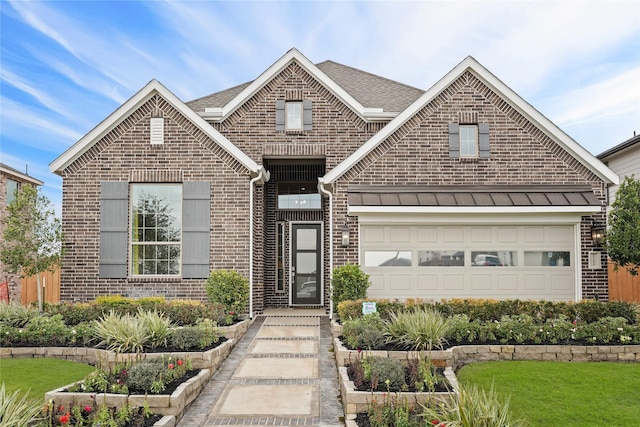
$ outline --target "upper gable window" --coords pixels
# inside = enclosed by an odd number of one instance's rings
[[[302,130],[303,126],[302,125],[303,106],[301,101],[287,101],[285,104],[285,130]]]
[[[490,158],[490,152],[489,125],[485,123],[469,124],[449,123],[449,127],[448,131],[449,137],[449,157],[454,158]]]
[[[460,157],[478,157],[478,129],[477,125],[459,125],[460,139]]]
[[[279,100],[276,103],[276,131],[287,131],[296,132],[311,131],[313,119],[312,116],[312,100],[293,100],[289,101]]]

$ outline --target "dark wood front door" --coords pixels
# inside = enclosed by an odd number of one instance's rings
[[[322,305],[322,225],[318,223],[292,223],[291,228],[291,246],[292,250],[291,259],[291,301],[293,305]]]

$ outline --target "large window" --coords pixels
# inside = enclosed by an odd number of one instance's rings
[[[460,157],[478,157],[478,127],[475,125],[460,125],[459,129],[460,135]]]
[[[18,182],[11,179],[7,179],[6,184],[6,195],[7,205],[8,205],[15,199],[16,193],[17,192],[19,188],[19,184]]]
[[[132,275],[179,275],[181,262],[182,220],[182,186],[178,184],[133,184],[131,188],[131,252],[132,256],[131,269]]]
[[[287,209],[321,209],[322,205],[321,195],[317,192],[317,186],[313,183],[280,183],[278,186],[278,209],[286,210]]]

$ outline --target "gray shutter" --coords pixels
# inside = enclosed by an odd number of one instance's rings
[[[210,182],[184,182],[183,186],[182,263],[182,278],[208,278],[210,271]]]
[[[129,202],[128,198],[129,188],[128,182],[117,181],[119,182],[102,182],[100,197],[100,237],[99,260],[99,278],[126,278],[128,274],[127,269],[128,239],[128,220]]]
[[[449,157],[456,158],[460,158],[460,144],[459,123],[449,123]]]
[[[303,129],[304,131],[308,131],[312,130],[312,101],[310,100],[304,100],[303,103]]]
[[[479,158],[486,158],[490,157],[489,125],[485,123],[479,123],[478,126],[479,150]]]
[[[285,101],[283,100],[277,100],[276,103],[276,131],[284,131],[285,129]]]

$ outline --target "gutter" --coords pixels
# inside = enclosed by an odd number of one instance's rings
[[[331,192],[325,188],[325,183],[319,177],[318,184],[318,189],[320,193],[328,197],[329,201],[329,270],[329,285],[330,289],[329,296],[329,319],[332,319],[333,313],[333,301],[332,297],[333,291],[333,286],[332,282],[331,277],[333,270],[333,258],[334,260],[333,251],[333,200],[333,196]]]
[[[270,175],[268,171],[263,166],[259,166],[257,173],[258,172],[257,176],[251,179],[249,185],[250,204],[249,219],[250,222],[249,227],[250,236],[249,234],[249,289],[250,293],[249,298],[249,318],[253,320],[253,290],[254,280],[253,276],[254,250],[254,227],[253,223],[254,199],[254,189],[255,184],[263,184],[269,181]]]

